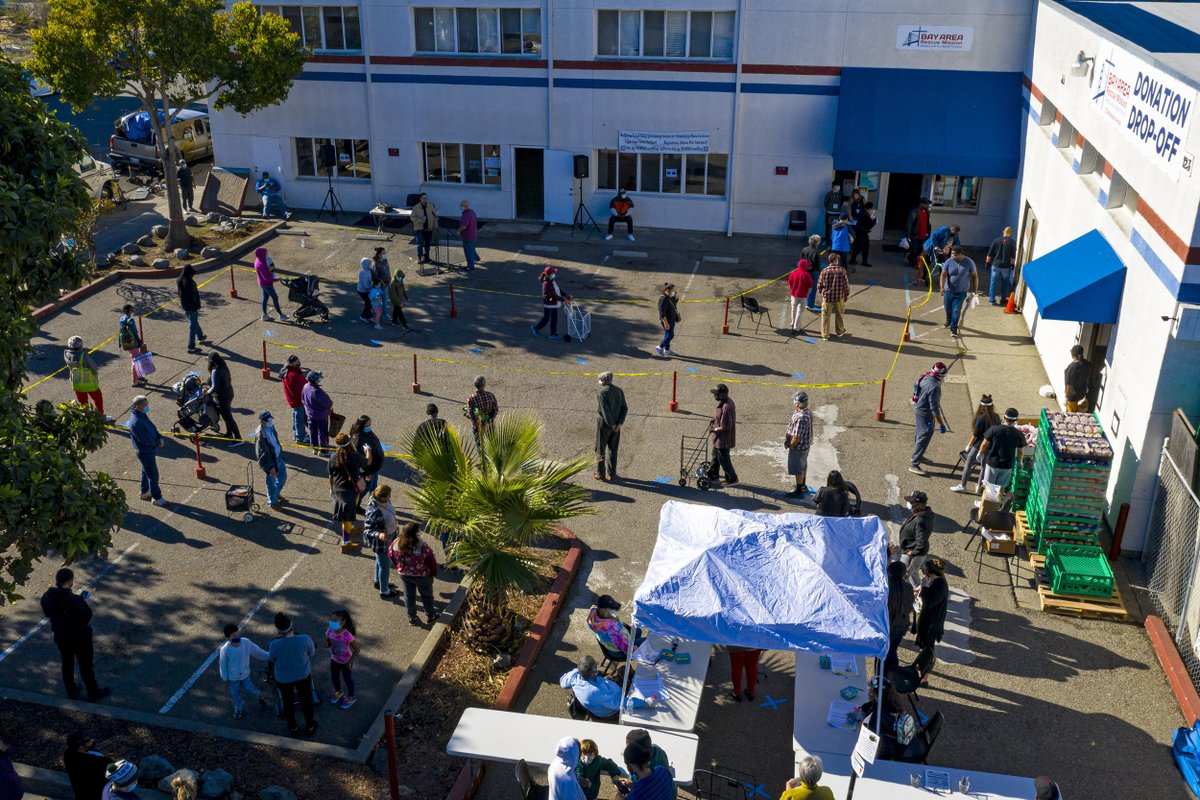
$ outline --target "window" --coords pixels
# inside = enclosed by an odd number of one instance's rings
[[[520,55],[540,54],[542,45],[540,9],[473,8],[414,8],[415,48],[417,52]]]
[[[1097,173],[1101,173],[1104,167],[1105,160],[1091,143],[1085,142],[1080,158],[1080,165],[1077,173],[1082,177]]]
[[[926,175],[923,182],[922,195],[930,198],[932,206],[944,209],[952,209],[977,212],[979,194],[983,179],[975,177],[942,175]]]
[[[734,12],[668,11],[655,10],[635,11],[602,10],[597,12],[597,55],[642,58],[678,58],[731,60],[733,56],[734,24]]]
[[[370,179],[371,170],[369,144],[367,140],[322,138],[295,138],[297,166],[297,175],[303,177],[325,177],[331,173],[329,169],[321,165],[320,148],[324,145],[333,145],[336,161],[333,177],[340,178]]]
[[[435,182],[477,184],[499,186],[501,182],[501,166],[498,146],[493,144],[469,144],[428,142],[421,145],[424,164],[424,182]]]
[[[1054,123],[1056,114],[1056,107],[1047,99],[1043,99],[1040,110],[1038,122],[1038,126],[1049,126]]]
[[[726,179],[728,156],[723,154],[644,154],[622,153],[612,150],[603,150],[597,152],[597,188],[604,190],[614,190],[621,188],[640,193],[689,194],[723,197],[726,192]]]
[[[358,6],[284,6],[262,5],[259,13],[273,13],[283,17],[289,24],[290,29],[299,35],[304,45],[315,50],[357,51],[362,49],[362,42]]]
[[[1056,146],[1062,149],[1072,148],[1076,142],[1076,131],[1065,117],[1061,119],[1057,136]]]

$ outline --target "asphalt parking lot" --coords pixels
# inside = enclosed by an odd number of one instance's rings
[[[405,269],[412,298],[405,311],[414,332],[357,323],[356,269],[377,243],[353,238],[360,230],[304,221],[266,245],[281,271],[318,274],[334,317],[328,324],[263,323],[252,273],[235,269],[239,298],[229,298],[227,272],[205,274],[203,328],[231,364],[239,425],[248,437],[259,410],[272,409],[288,439],[282,387],[261,377],[263,343],[272,375],[290,352],[323,374],[337,411],[352,419],[365,412],[394,454],[432,400],[455,425],[476,374],[485,374],[504,411],[533,413],[545,424],[547,454],[564,458],[591,452],[597,372],[616,371],[631,408],[621,447],[622,482],[590,485],[600,512],[572,526],[591,549],[521,705],[534,713],[566,713],[556,681],[581,652],[595,652],[583,618],[598,593],[630,599],[653,549],[660,505],[666,498],[760,511],[801,510],[790,502],[782,441],[796,387],[806,386],[817,421],[809,484],[836,467],[860,487],[867,512],[895,522],[908,490],[925,488],[938,515],[934,551],[949,560],[951,585],[965,595],[967,637],[954,663],[941,663],[922,700],[948,717],[935,762],[984,771],[1058,777],[1067,797],[1182,796],[1182,786],[1169,759],[1169,736],[1181,719],[1141,626],[1054,617],[1017,606],[1011,581],[974,568],[959,531],[971,499],[948,492],[949,472],[964,441],[974,400],[982,391],[1033,413],[1044,376],[1020,319],[983,306],[971,314],[962,351],[940,326],[936,297],[913,313],[912,340],[898,350],[908,305],[924,299],[906,281],[898,254],[884,253],[852,276],[846,339],[821,342],[807,313],[807,336],[778,331],[787,287],[780,281],[752,292],[773,315],[759,326],[732,307],[729,335],[721,335],[725,298],[787,273],[798,249],[777,239],[646,231],[633,243],[571,238],[560,228],[534,238],[480,238],[481,269],[471,274],[420,275],[406,236],[387,244],[393,268]],[[290,612],[301,631],[319,635],[332,608],[350,609],[364,638],[357,707],[321,711],[318,741],[356,745],[424,635],[372,590],[370,557],[341,554],[329,526],[324,464],[307,450],[289,448],[288,506],[244,523],[223,509],[227,486],[261,480],[250,449],[213,442],[203,448],[207,480],[196,480],[194,454],[185,440],[174,441],[160,455],[167,509],[137,500],[137,464],[120,428],[88,466],[118,476],[131,496],[131,513],[115,536],[110,560],[80,567],[93,584],[98,675],[115,693],[106,703],[176,717],[281,733],[283,723],[253,712],[236,722],[214,666],[200,670],[220,640],[220,627],[253,612],[246,634],[265,647],[275,610]],[[174,281],[128,280],[98,293],[42,324],[30,366],[30,385],[59,369],[65,339],[78,333],[91,348],[114,334],[122,303],[136,303],[158,366],[151,388],[151,418],[164,430],[174,421],[175,403],[163,389],[204,362],[186,351],[186,322],[175,304]],[[771,796],[792,773],[791,712],[726,700],[727,661],[716,653],[700,719],[701,765],[714,760],[750,772]],[[738,406],[737,487],[707,492],[680,486],[680,437],[702,435],[712,411],[711,387],[726,381]],[[910,383],[935,360],[951,364],[943,401],[955,433],[934,438],[930,478],[906,473],[913,431],[908,399]],[[591,313],[592,336],[569,342],[530,337],[529,326],[541,316],[537,275],[549,261],[560,266],[559,284]],[[56,651],[45,627],[0,662],[0,685],[60,696]],[[6,648],[40,622],[36,599],[58,565],[49,558],[36,569],[24,602],[0,612]],[[131,396],[127,359],[111,343],[97,353],[108,412],[123,421]],[[674,359],[658,359],[654,298],[667,280],[677,283],[683,302]],[[792,691],[791,657],[776,652],[765,657],[761,694]],[[61,374],[32,386],[29,399],[70,400],[70,385]],[[490,771],[485,796],[511,791],[508,769]],[[403,463],[390,458],[383,480],[399,485],[408,477]],[[881,380],[890,372],[882,422],[876,420]],[[1097,769],[1117,756],[1137,770]],[[412,392],[414,354],[422,393]],[[675,379],[679,411],[667,410]],[[437,592],[445,601],[455,587],[443,582]],[[329,684],[319,655],[318,682]]]

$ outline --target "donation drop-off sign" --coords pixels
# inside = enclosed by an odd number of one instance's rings
[[[1190,162],[1184,165],[1187,134],[1195,106],[1196,92],[1183,82],[1126,53],[1115,51],[1106,57],[1097,57],[1091,93],[1093,103],[1106,121],[1121,129],[1147,159],[1173,178],[1177,178],[1183,169],[1190,169]]]

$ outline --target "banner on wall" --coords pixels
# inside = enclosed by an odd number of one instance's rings
[[[709,131],[662,132],[628,131],[620,130],[618,137],[618,151],[625,153],[654,153],[705,154],[709,152]]]
[[[896,49],[902,51],[924,50],[955,51],[965,52],[971,50],[973,39],[973,27],[901,25],[897,27]]]
[[[1122,130],[1126,138],[1165,173],[1174,178],[1192,165],[1183,163],[1190,115],[1196,103],[1196,92],[1182,81],[1167,75],[1130,54],[1114,50],[1109,56],[1097,60],[1091,90],[1092,103],[1106,122]]]

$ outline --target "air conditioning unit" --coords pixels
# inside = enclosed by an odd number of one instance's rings
[[[1173,335],[1177,340],[1186,341],[1200,341],[1200,305],[1180,304],[1177,308]]]

